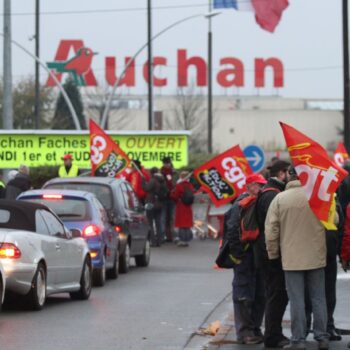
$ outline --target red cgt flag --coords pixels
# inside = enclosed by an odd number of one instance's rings
[[[228,203],[242,193],[246,191],[246,176],[252,173],[252,171],[246,158],[240,147],[237,145],[212,159],[195,170],[194,175],[203,189],[208,193],[215,206],[219,206]]]
[[[339,166],[343,167],[344,163],[344,162],[350,158],[348,153],[343,143],[340,142],[338,145],[336,150],[334,154],[334,160],[338,166]]]
[[[108,177],[116,177],[119,173],[123,172],[126,167],[130,164],[130,160],[125,152],[110,138],[94,121],[90,119],[89,125],[90,129],[90,143],[91,157],[90,155],[93,176]]]
[[[333,196],[337,188],[347,174],[347,172],[330,159],[325,149],[316,142],[289,125],[280,122],[292,162],[303,186],[311,208],[319,220],[327,222],[329,215],[332,202]]]

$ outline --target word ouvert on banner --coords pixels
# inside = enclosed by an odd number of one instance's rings
[[[252,173],[252,171],[246,158],[240,147],[237,145],[212,159],[195,170],[194,175],[200,184],[202,189],[208,193],[214,205],[217,206],[223,205],[228,203],[234,199],[246,190],[246,176]]]

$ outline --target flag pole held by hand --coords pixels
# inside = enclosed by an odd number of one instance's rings
[[[143,178],[145,178],[145,177],[141,170],[132,159],[131,162],[132,163],[134,167]]]

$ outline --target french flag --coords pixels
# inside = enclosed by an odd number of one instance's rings
[[[288,0],[214,0],[214,9],[233,8],[237,10],[246,11],[251,11],[255,13],[255,17],[257,22],[263,29],[268,31],[272,33],[275,29],[280,21],[283,11],[287,8],[289,4]]]

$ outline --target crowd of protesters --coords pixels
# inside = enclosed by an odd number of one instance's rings
[[[329,341],[338,341],[342,339],[336,328],[333,316],[336,304],[337,255],[345,271],[349,269],[350,255],[350,174],[343,182],[333,200],[328,221],[321,223],[312,212],[296,172],[292,165],[283,160],[273,159],[264,176],[257,174],[249,175],[246,180],[247,191],[235,200],[226,217],[224,238],[229,244],[229,255],[234,271],[233,286],[233,303],[237,341],[242,344],[255,344],[264,343],[265,348],[306,349],[306,340],[311,330],[319,349],[329,349]],[[290,304],[291,334],[290,340],[283,332],[283,319],[288,303]],[[245,228],[249,218],[250,228]],[[256,236],[253,233],[256,226]],[[262,326],[264,320],[264,333]],[[346,169],[350,164],[345,164]],[[251,209],[246,209],[249,204]]]
[[[152,246],[158,247],[165,242],[176,242],[178,246],[187,247],[192,238],[193,215],[192,210],[193,195],[195,191],[192,185],[189,181],[190,174],[184,171],[180,173],[175,183],[175,172],[170,158],[166,157],[162,159],[163,165],[160,169],[155,167],[151,168],[149,172],[144,168],[139,160],[132,161],[132,171],[128,174],[127,179],[142,202],[145,206],[146,212],[151,228],[151,242]]]

